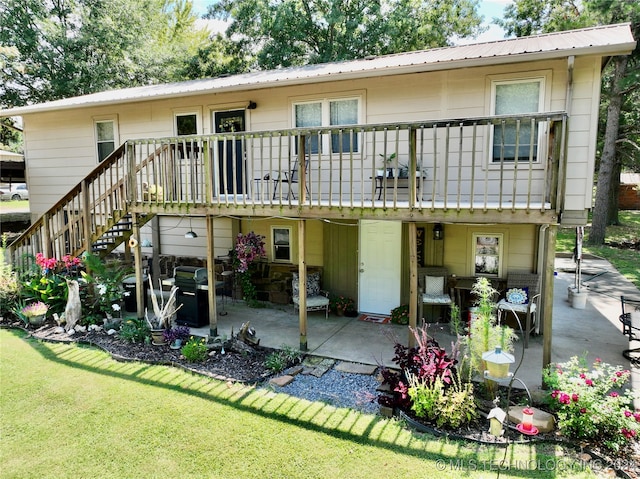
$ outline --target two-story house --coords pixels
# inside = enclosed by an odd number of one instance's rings
[[[384,313],[401,304],[410,304],[410,325],[417,325],[422,266],[445,267],[450,285],[482,275],[498,281],[514,270],[540,274],[542,291],[536,327],[545,337],[545,355],[550,358],[551,308],[555,238],[557,225],[584,225],[591,206],[601,74],[609,57],[628,54],[636,47],[627,23],[514,39],[222,77],[109,91],[1,111],[0,116],[22,116],[33,225],[11,248],[15,261],[22,253],[77,254],[93,248],[110,229],[129,215],[139,282],[142,277],[141,243],[149,237],[148,254],[204,257],[213,286],[213,260],[228,253],[237,234],[253,231],[266,237],[268,263],[290,265],[303,274],[309,266],[321,268],[323,289],[357,298],[358,311]],[[208,287],[210,330],[216,333],[216,288]],[[306,348],[306,308],[300,307],[300,346]],[[196,230],[197,238],[184,238],[187,230]],[[304,286],[299,300],[304,307]]]

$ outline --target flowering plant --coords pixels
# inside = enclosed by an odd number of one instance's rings
[[[395,324],[405,325],[409,324],[409,305],[405,304],[394,308],[391,312],[391,322]]]
[[[247,271],[251,263],[265,256],[265,249],[264,236],[260,235],[256,235],[253,231],[246,234],[239,233],[236,239],[235,252],[238,262],[237,271],[243,273]]]
[[[49,309],[48,305],[40,301],[36,301],[25,306],[20,310],[22,314],[28,317],[34,317],[38,316],[45,315]]]
[[[587,369],[585,359],[574,356],[567,362],[548,366],[543,373],[544,382],[550,388],[549,399],[551,408],[556,412],[558,419],[558,427],[561,433],[572,439],[595,439],[609,450],[617,451],[635,438],[640,427],[640,412],[633,409],[633,393],[629,391],[622,392],[622,388],[630,376],[630,371],[618,366],[613,366],[596,359],[592,370]]]
[[[345,296],[339,295],[341,296],[333,296],[330,300],[330,306],[332,310],[336,311],[340,311],[344,312],[348,310],[354,310],[355,306],[353,299]]]

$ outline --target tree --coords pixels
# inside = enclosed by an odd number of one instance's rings
[[[592,225],[587,242],[596,245],[604,243],[606,226],[617,219],[617,187],[623,159],[627,156],[627,162],[640,166],[640,147],[638,142],[639,132],[638,126],[628,121],[632,117],[637,117],[640,82],[640,48],[636,47],[632,55],[615,57],[612,62],[612,72],[604,77],[602,93],[603,100],[607,105],[599,163],[596,193],[593,211]],[[516,0],[513,4],[508,6],[505,10],[504,20],[493,20],[504,28],[508,34],[525,35],[575,28],[598,24],[611,24],[629,21],[635,38],[640,40],[640,3],[626,0],[584,0],[580,2],[569,0]],[[629,156],[635,157],[635,161],[629,161]]]
[[[244,50],[255,53],[255,67],[265,69],[329,62],[447,45],[455,35],[462,38],[481,33],[481,20],[477,12],[477,0],[423,0],[284,0],[277,2],[266,0],[222,0],[209,8],[206,17],[232,20],[225,35]]]
[[[183,0],[0,0],[0,45],[4,50],[0,54],[0,61],[4,58],[0,72],[0,106],[9,107],[79,95],[110,89],[173,80],[182,58],[190,57],[207,37],[206,32],[197,31],[190,1]]]

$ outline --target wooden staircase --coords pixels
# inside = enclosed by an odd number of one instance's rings
[[[8,247],[9,255],[14,265],[20,264],[23,259],[42,253],[47,257],[60,258],[65,255],[78,256],[88,250],[103,257],[129,239],[133,231],[132,215],[128,212],[128,200],[126,151],[124,143],[101,163],[59,201],[36,221]],[[136,219],[138,227],[149,221],[154,214],[137,214]]]

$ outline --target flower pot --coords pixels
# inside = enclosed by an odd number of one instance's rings
[[[162,329],[153,329],[155,330],[151,330],[152,342],[153,345],[165,345],[166,343],[164,336],[164,330]]]
[[[585,309],[588,296],[588,294],[586,291],[582,291],[578,292],[577,290],[572,293],[571,300],[571,306],[575,309]]]
[[[42,326],[44,322],[46,314],[41,314],[43,315],[30,316],[28,317],[29,323],[30,324],[34,326]]]

